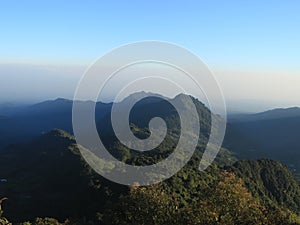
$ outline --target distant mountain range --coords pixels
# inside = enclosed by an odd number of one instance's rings
[[[37,104],[19,108],[16,108],[8,113],[0,121],[0,133],[2,134],[0,137],[0,148],[8,145],[26,141],[38,136],[43,133],[49,132],[51,130],[55,128],[59,128],[67,131],[72,133],[72,106],[73,102],[69,100],[59,98],[59,99],[48,101],[42,102]],[[107,114],[110,110],[112,104],[100,103],[100,102],[96,104],[96,118],[100,118]],[[81,104],[93,104],[92,102],[86,101]]]
[[[300,108],[298,107],[293,107],[289,108],[278,108],[262,112],[258,113],[250,114],[238,114],[230,116],[230,121],[232,122],[236,122],[241,121],[239,122],[256,121],[264,120],[281,119],[286,118],[299,117],[300,115]]]
[[[300,134],[298,130],[300,126],[300,108],[295,107],[284,109],[276,109],[254,114],[247,114],[231,116],[228,122],[227,131],[224,143],[225,147],[235,152],[240,158],[253,159],[263,157],[273,158],[287,164],[293,170],[300,171],[300,151],[298,141],[300,138]],[[72,134],[72,100],[59,99],[42,102],[34,105],[14,108],[7,106],[11,110],[4,116],[0,116],[0,149],[10,144],[27,141],[51,130],[57,128],[64,130]],[[128,101],[140,97],[145,97],[142,101],[138,102],[132,110],[131,117],[131,122],[137,124],[138,126],[146,128],[150,119],[157,115],[165,118],[175,117],[169,122],[176,123],[172,125],[175,131],[175,126],[179,127],[178,118],[174,119],[177,115],[175,109],[157,96],[158,97],[147,97],[147,93],[141,92],[132,95],[122,101],[122,105]],[[106,133],[112,132],[110,125],[110,113],[112,103],[104,103],[98,102],[96,105],[96,113],[95,117],[100,130]],[[203,104],[194,98],[194,104],[196,104],[200,115],[201,135],[208,137],[210,130],[210,113]],[[94,104],[88,101],[81,104]]]
[[[300,108],[294,107],[295,108],[280,109],[276,109],[256,114],[238,116],[229,120],[227,132],[224,144],[225,146],[238,154],[240,158],[248,159],[250,158],[255,159],[263,157],[275,159],[280,161],[288,165],[290,169],[296,173],[300,174],[300,147],[299,142],[300,138],[300,134],[299,130],[300,126]]]

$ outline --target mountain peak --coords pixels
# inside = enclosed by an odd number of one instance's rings
[[[71,102],[72,100],[67,99],[59,97],[54,100],[56,102]]]

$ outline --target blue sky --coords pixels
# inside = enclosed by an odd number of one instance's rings
[[[259,96],[251,92],[236,98],[233,93],[225,91],[232,89],[229,83],[235,80],[248,80],[252,77],[259,77],[266,72],[269,81],[273,72],[276,79],[280,76],[291,81],[291,92],[279,101],[294,105],[298,104],[299,94],[295,92],[295,83],[300,82],[300,1],[257,1],[132,1],[11,1],[0,2],[0,26],[1,30],[0,55],[0,64],[11,64],[14,70],[17,65],[32,65],[32,74],[36,73],[36,66],[44,65],[63,66],[85,66],[91,63],[100,56],[114,47],[130,42],[145,40],[163,40],[179,44],[193,51],[215,72],[221,83],[225,85],[224,90],[230,100],[254,99],[258,100]],[[4,72],[8,70],[0,68],[1,87],[3,96],[11,83],[4,83],[8,80]],[[58,88],[56,92],[41,97],[49,98],[59,95],[70,97],[71,93],[64,93]],[[47,75],[59,80],[61,72]],[[274,101],[278,97],[271,99],[271,93],[269,98],[262,98],[266,101]],[[27,82],[31,79],[35,83],[33,75],[27,75]],[[79,75],[75,74],[72,86],[74,86]],[[22,87],[15,94],[25,97],[21,93]],[[30,68],[26,67],[26,74],[30,74]],[[297,98],[288,98],[294,94],[298,94]],[[256,87],[248,86],[249,90]],[[15,76],[21,76],[19,72]]]

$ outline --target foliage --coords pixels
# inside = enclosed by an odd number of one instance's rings
[[[129,195],[120,198],[120,202],[116,205],[112,206],[105,214],[103,221],[106,224],[118,224],[123,225],[127,224],[138,225],[142,224],[146,225],[157,224],[172,224],[171,222],[175,218],[179,205],[175,198],[166,194],[162,186],[160,185],[155,185],[147,188],[145,187],[132,187],[130,191]]]
[[[264,214],[265,209],[260,203],[258,199],[254,198],[250,192],[245,188],[243,182],[241,178],[237,178],[234,173],[229,173],[225,171],[220,174],[220,177],[216,184],[211,187],[207,188],[204,198],[199,201],[198,206],[193,214],[194,216],[194,221],[190,224],[196,224],[198,220],[202,224],[219,224],[226,225],[232,224],[246,225],[256,224],[254,225],[264,224],[265,219]]]
[[[260,225],[283,225],[292,224],[292,219],[290,213],[281,208],[277,208],[271,211],[261,204],[259,199],[252,196],[245,186],[242,179],[235,176],[235,174],[223,171],[212,185],[204,189],[203,194],[196,203],[186,206],[180,206],[180,201],[172,194],[167,194],[161,184],[148,187],[133,187],[129,195],[121,198],[119,202],[106,211],[102,223],[112,225],[116,224],[129,225],[158,225],[162,224],[167,225],[178,225],[182,224],[191,225]]]
[[[204,224],[208,225],[227,224],[287,224],[291,221],[297,221],[297,208],[291,203],[299,197],[299,188],[286,168],[279,163],[267,160],[253,161],[239,161],[231,165],[230,154],[225,150],[221,151],[215,163],[200,173],[198,169],[204,147],[199,145],[195,154],[186,166],[174,176],[158,185],[147,187],[134,187],[130,188],[110,182],[97,174],[81,159],[73,137],[57,129],[33,142],[28,146],[17,151],[19,155],[28,148],[30,152],[30,158],[25,154],[14,162],[18,165],[23,165],[23,175],[9,171],[10,182],[0,187],[1,191],[6,195],[14,191],[14,196],[9,196],[10,203],[7,207],[7,214],[12,221],[29,220],[33,223],[55,223],[57,220],[47,219],[34,219],[35,216],[50,216],[63,221],[68,218],[70,219],[65,224],[71,225],[94,224],[174,224]],[[284,202],[284,197],[289,205],[281,207],[277,199],[270,196],[276,196]],[[31,198],[25,201],[26,194],[30,193]],[[38,190],[42,190],[48,194],[43,196]],[[43,204],[35,199],[44,199]],[[135,128],[137,132],[141,132],[140,128]],[[142,156],[143,160],[151,156]],[[223,172],[224,168],[230,172]],[[24,175],[27,179],[24,184]],[[20,214],[18,209],[25,213]],[[37,186],[36,180],[40,181]],[[164,147],[160,151],[164,151]],[[19,200],[23,198],[23,202]]]
[[[47,218],[47,217],[45,218],[36,218],[33,223],[27,222],[23,223],[22,225],[63,225],[57,221],[58,220],[51,218]]]
[[[255,196],[260,198],[263,203],[270,206],[282,206],[290,210],[300,213],[300,190],[299,185],[297,181],[294,176],[290,173],[287,167],[276,161],[267,159],[263,159],[259,160],[242,160],[237,162],[231,166],[227,166],[226,169],[235,173],[240,177],[244,179],[245,183],[248,188]]]

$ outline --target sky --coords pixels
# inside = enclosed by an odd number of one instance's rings
[[[99,57],[114,48],[127,43],[145,40],[161,40],[177,44],[194,52],[211,70],[215,75],[223,91],[227,104],[232,111],[255,111],[275,107],[300,106],[300,2],[296,0],[279,1],[275,0],[231,1],[155,1],[60,1],[56,0],[48,1],[16,1],[12,0],[0,2],[0,102],[36,102],[57,97],[72,98],[77,84],[85,69]]]

